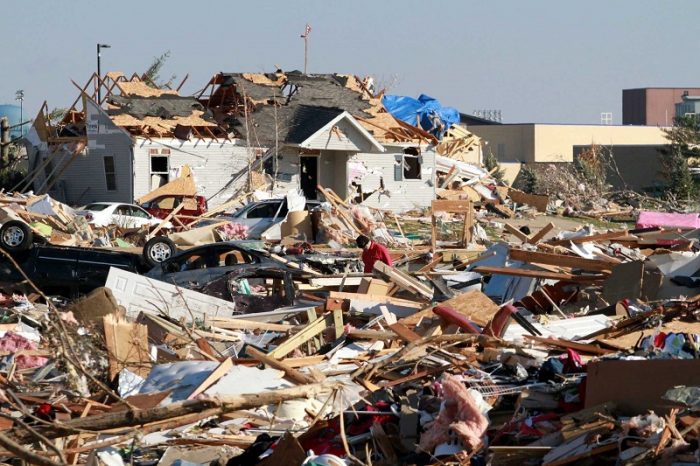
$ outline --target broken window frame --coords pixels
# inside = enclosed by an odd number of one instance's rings
[[[111,156],[103,156],[103,165],[105,177],[105,185],[107,191],[118,191],[117,183],[115,157],[110,155]],[[108,165],[108,158],[111,163],[111,169]]]
[[[160,154],[158,155],[151,155],[149,162],[149,169],[151,174],[165,175],[169,175],[169,167],[170,169],[169,156],[167,155]],[[166,166],[164,171],[158,170],[154,170],[154,159],[165,159]]]
[[[394,181],[419,181],[423,180],[422,175],[423,158],[421,154],[416,155],[404,153],[395,155],[396,160],[394,170]],[[408,162],[409,161],[416,164],[416,167],[411,167]]]

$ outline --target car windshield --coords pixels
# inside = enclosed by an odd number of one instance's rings
[[[98,211],[102,211],[110,207],[110,204],[96,203],[92,203],[94,204],[89,204],[84,207],[83,210]]]

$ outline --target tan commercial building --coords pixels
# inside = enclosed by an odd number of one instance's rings
[[[668,143],[662,128],[651,126],[574,125],[562,124],[503,124],[499,125],[472,125],[468,129],[488,143],[483,149],[486,154],[491,150],[506,171],[506,178],[510,183],[514,180],[523,164],[573,162],[576,155],[592,145],[600,145],[610,149],[620,170],[625,178],[625,184],[629,187],[642,190],[650,188],[657,184],[660,165],[660,150]]]

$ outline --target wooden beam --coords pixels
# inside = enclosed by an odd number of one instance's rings
[[[555,228],[555,224],[551,222],[546,225],[538,232],[535,234],[530,236],[527,242],[531,244],[536,244],[544,238],[551,230]]]
[[[285,377],[298,384],[311,384],[317,382],[316,380],[302,373],[281,361],[262,352],[251,346],[247,346],[245,350],[247,354],[256,360],[261,362],[266,365],[278,370],[285,372]]]
[[[533,251],[511,248],[509,252],[509,257],[513,260],[529,263],[535,263],[574,268],[585,270],[601,272],[610,272],[614,264],[604,261],[583,258],[576,256]]]
[[[530,241],[530,237],[515,227],[507,223],[504,223],[505,229],[510,233],[518,238],[521,242],[526,243]]]
[[[565,239],[550,241],[547,243],[554,245],[565,245],[570,242],[576,244],[595,241],[601,241],[614,239],[626,236],[630,230],[626,229],[621,230],[617,230],[611,231],[574,238]]]
[[[575,282],[586,282],[599,281],[605,279],[605,275],[576,275],[561,273],[523,269],[508,267],[479,266],[472,270],[476,272],[488,274],[496,274],[516,276],[535,278],[546,279]]]

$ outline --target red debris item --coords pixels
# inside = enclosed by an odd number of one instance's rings
[[[481,330],[472,322],[452,308],[448,306],[437,306],[433,308],[433,312],[444,319],[450,324],[454,324],[466,331],[470,333],[480,334]]]
[[[52,404],[48,403],[43,403],[35,408],[34,415],[39,418],[48,421],[54,420],[55,416],[55,409]]]
[[[486,335],[496,337],[502,337],[507,327],[512,315],[517,313],[519,310],[512,305],[506,304],[499,309],[485,328],[483,333]]]

